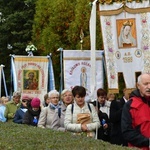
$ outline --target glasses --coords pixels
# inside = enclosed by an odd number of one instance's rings
[[[51,97],[51,99],[59,99],[59,97]]]
[[[27,101],[26,100],[22,100],[23,103],[27,103]]]

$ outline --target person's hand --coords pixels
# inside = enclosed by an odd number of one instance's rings
[[[81,127],[82,131],[86,132],[88,129],[86,124],[81,124]]]
[[[108,124],[106,122],[103,126],[104,129],[107,129],[108,128]]]
[[[14,113],[9,113],[8,116],[9,118],[13,119],[15,115]]]

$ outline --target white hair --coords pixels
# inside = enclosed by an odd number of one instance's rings
[[[142,73],[142,74],[138,76],[137,81],[138,85],[139,84],[141,83],[141,79],[143,75],[148,74],[146,75],[150,75],[150,73]]]
[[[48,93],[48,97],[51,97],[52,94],[55,94],[59,96],[59,92],[56,90],[52,90]]]

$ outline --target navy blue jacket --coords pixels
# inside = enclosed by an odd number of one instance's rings
[[[20,110],[24,108],[23,107],[22,105],[19,109],[18,108],[15,114],[15,116],[13,120],[14,123],[22,124],[22,122],[25,112],[22,110]]]

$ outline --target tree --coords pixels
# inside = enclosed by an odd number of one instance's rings
[[[33,40],[36,44],[41,53],[42,54],[47,54],[52,53],[53,59],[54,69],[56,80],[56,85],[58,88],[59,84],[59,78],[58,78],[60,73],[59,60],[59,54],[56,50],[60,47],[61,47],[66,50],[69,49],[80,49],[80,33],[81,29],[83,29],[84,35],[84,41],[83,48],[86,49],[90,49],[90,43],[89,26],[89,22],[91,10],[91,6],[87,0],[73,0],[75,1],[69,0],[54,0],[56,1],[48,0],[38,0],[36,4],[36,11],[34,21],[35,22],[33,26]],[[102,41],[98,41],[98,48],[99,50],[102,46]],[[100,36],[100,28],[98,28],[98,33]]]
[[[65,49],[69,47],[70,47],[71,43],[69,43],[68,38],[68,34],[67,32],[69,28],[69,24],[73,21],[74,17],[74,11],[75,1],[67,0],[57,0],[53,1],[48,0],[42,1],[44,0],[39,0],[37,3],[36,8],[36,12],[34,20],[35,24],[33,26],[33,40],[36,44],[38,48],[44,56],[45,55],[51,53],[52,53],[53,62],[55,74],[56,80],[56,87],[58,88],[60,84],[59,83],[60,68],[59,65],[60,64],[59,59],[59,52],[57,52],[57,48],[61,47]]]
[[[5,0],[0,0],[0,12],[2,12],[2,16],[1,16],[4,20],[0,22],[0,57],[5,59],[1,59],[0,62],[6,66],[5,70],[7,85],[10,85],[10,54],[21,55],[27,55],[25,49],[29,41],[30,41],[39,49],[35,55],[47,55],[51,52],[53,61],[56,83],[56,87],[59,87],[60,61],[59,62],[60,54],[57,50],[60,46],[64,49],[80,49],[80,32],[82,28],[84,33],[84,38],[83,49],[90,49],[89,21],[90,18],[91,8],[89,4],[92,1],[82,0],[83,1],[77,0],[54,0],[56,1],[50,0]],[[99,17],[97,17],[97,27],[98,25],[97,32],[97,49],[102,49],[102,42]],[[10,46],[7,48],[8,43]]]
[[[32,29],[33,19],[35,11],[35,4],[36,0],[13,0],[15,1],[9,0],[0,0],[0,11],[2,15],[1,14],[0,27],[1,25],[0,32],[0,57],[4,59],[0,59],[0,63],[5,65],[7,67],[3,68],[5,69],[6,81],[9,88],[10,86],[10,56],[8,55],[13,54],[26,55],[25,49],[28,42],[32,40],[31,36],[32,34]]]

